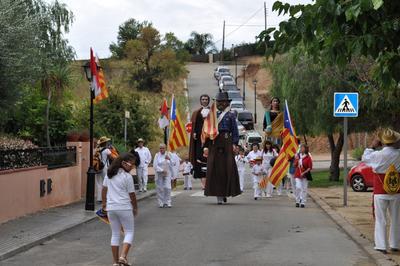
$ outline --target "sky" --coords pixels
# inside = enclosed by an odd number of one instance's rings
[[[224,19],[226,24],[226,36],[225,47],[229,48],[234,45],[246,42],[254,42],[256,37],[264,28],[264,1],[258,0],[239,1],[235,0],[155,0],[59,0],[67,5],[68,9],[74,13],[74,22],[70,31],[66,36],[76,52],[78,59],[87,59],[89,55],[89,49],[91,46],[100,58],[110,57],[109,45],[117,40],[118,26],[130,18],[134,18],[139,21],[149,20],[162,35],[168,32],[173,32],[180,40],[185,41],[190,38],[190,32],[195,31],[202,33],[211,33],[217,49],[220,50],[222,45],[222,31]],[[267,27],[277,26],[280,21],[287,19],[287,17],[280,16],[272,10],[273,1],[267,1]],[[301,3],[308,3],[312,0],[286,0],[285,2],[292,4]],[[49,3],[53,0],[44,0]],[[238,27],[243,24],[247,26]]]

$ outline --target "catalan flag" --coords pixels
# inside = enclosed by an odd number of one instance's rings
[[[108,90],[106,86],[103,69],[101,68],[99,68],[98,73],[98,84],[100,88],[100,92],[96,95],[95,96],[94,103],[97,103],[106,98],[108,98],[109,94],[108,95]],[[96,53],[96,62],[99,67],[100,65],[100,63],[98,55]]]
[[[185,127],[176,109],[176,104],[175,99],[173,94],[172,97],[171,105],[170,124],[170,132],[168,144],[169,151],[173,151],[180,147],[188,146],[188,138],[187,133],[185,129]]]
[[[207,139],[213,140],[217,137],[219,133],[218,131],[217,112],[216,104],[215,102],[210,106],[210,111],[208,115],[204,120],[201,137],[202,144],[203,142],[204,144]]]
[[[260,187],[265,188],[267,184],[268,179],[274,186],[278,186],[283,178],[286,174],[288,170],[289,164],[289,160],[294,157],[298,148],[297,137],[296,139],[295,131],[291,119],[288,106],[287,101],[285,101],[284,120],[284,127],[281,133],[282,143],[283,143],[280,151],[273,167],[270,177],[263,178],[260,182]]]
[[[160,109],[161,116],[158,121],[159,127],[162,129],[166,128],[169,124],[169,120],[168,109],[167,101],[164,97],[162,105]]]

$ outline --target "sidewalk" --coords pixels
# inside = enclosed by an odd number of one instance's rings
[[[81,201],[70,205],[50,209],[9,221],[0,225],[0,261],[13,256],[18,253],[25,251],[34,246],[44,242],[67,230],[68,230],[97,218],[94,211],[84,211],[85,202]],[[155,191],[153,190],[146,193],[137,193],[137,200],[140,201],[151,196],[155,195]],[[96,210],[100,208],[100,206],[96,206]]]
[[[374,222],[372,214],[372,192],[353,192],[350,187],[348,190],[348,207],[343,206],[343,187],[330,187],[328,188],[314,188],[310,189],[310,195],[316,202],[346,233],[377,261],[378,265],[400,265],[400,253],[390,253],[386,255],[374,250]]]

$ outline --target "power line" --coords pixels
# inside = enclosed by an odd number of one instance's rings
[[[232,34],[238,30],[246,24],[261,11],[264,7],[262,7],[255,12],[243,23],[238,26],[238,27],[227,34],[226,33],[225,38]],[[222,38],[217,41],[213,43],[219,43],[217,42],[222,41]]]

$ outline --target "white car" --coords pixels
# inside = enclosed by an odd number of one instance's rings
[[[241,111],[243,111],[245,108],[243,101],[231,101],[230,104],[230,108],[231,110],[236,112]]]
[[[221,72],[222,73],[230,73],[230,69],[228,67],[224,66],[219,66],[215,69],[214,74],[214,76],[218,81],[220,77]]]
[[[246,132],[244,145],[245,149],[250,150],[251,150],[252,145],[256,143],[260,145],[261,146],[263,139],[262,141],[262,137],[257,131],[251,130],[253,131],[248,131]]]
[[[225,85],[231,84],[236,85],[234,78],[230,75],[225,75],[227,76],[221,76],[218,82],[220,90]]]

